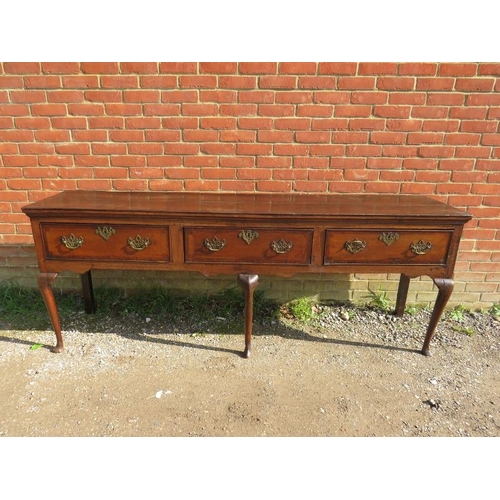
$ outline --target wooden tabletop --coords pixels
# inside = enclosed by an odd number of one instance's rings
[[[404,216],[428,218],[455,218],[466,220],[472,218],[470,214],[433,199],[417,195],[375,194],[320,194],[298,193],[277,194],[261,193],[243,193],[153,192],[112,192],[79,190],[81,191],[65,191],[23,207],[23,211],[30,216],[45,215],[56,212],[79,212],[83,214],[120,213],[130,212],[147,215],[204,214],[235,216],[241,215],[278,216],[282,215],[319,216],[332,216],[360,217],[385,216],[389,217]]]

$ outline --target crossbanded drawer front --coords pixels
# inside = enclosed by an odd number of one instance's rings
[[[73,260],[109,261],[130,261],[161,262],[170,261],[169,228],[140,225],[70,224],[42,224],[42,234],[46,259]]]
[[[215,262],[222,263],[238,263],[281,264],[310,265],[311,259],[313,229],[299,229],[281,230],[256,228],[196,227],[184,228],[185,261],[193,263]]]
[[[354,263],[381,264],[427,264],[446,265],[449,247],[453,231],[422,231],[400,230],[332,230],[326,230],[324,264],[329,265]]]

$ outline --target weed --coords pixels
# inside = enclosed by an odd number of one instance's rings
[[[469,336],[472,336],[476,334],[475,330],[471,327],[452,326],[452,330],[456,331],[456,332],[465,334]]]
[[[285,305],[285,309],[296,319],[303,321],[308,321],[312,319],[314,315],[313,308],[315,304],[311,299],[305,298],[300,298],[292,301]]]
[[[465,313],[468,311],[466,307],[462,305],[457,305],[456,307],[449,311],[448,315],[451,320],[461,322],[459,321],[463,321]]]
[[[494,318],[499,319],[500,319],[500,303],[496,304],[495,304],[490,307],[489,312]]]
[[[387,291],[382,291],[380,286],[378,291],[369,290],[369,295],[364,298],[370,299],[366,306],[372,307],[376,309],[379,309],[386,312],[390,310],[392,306],[392,301],[387,295]]]

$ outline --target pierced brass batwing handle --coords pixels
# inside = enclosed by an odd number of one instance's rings
[[[219,240],[215,235],[212,239],[206,238],[204,241],[204,246],[209,250],[213,252],[216,252],[222,250],[226,245],[226,241],[225,239]]]
[[[72,232],[68,237],[64,236],[61,237],[61,241],[65,246],[67,248],[71,250],[74,250],[82,246],[84,242],[83,237],[76,237]]]
[[[426,243],[421,239],[417,243],[413,242],[410,245],[410,249],[414,254],[419,255],[423,255],[427,253],[432,247],[432,245],[430,241]]]
[[[143,250],[149,246],[150,242],[149,238],[143,238],[139,236],[141,235],[138,235],[134,238],[129,237],[127,241],[128,245],[133,249],[137,251]]]
[[[288,252],[289,251],[290,251],[293,246],[293,242],[287,242],[283,239],[279,239],[278,241],[274,240],[272,241],[270,245],[272,250],[279,254],[283,254]]]
[[[355,254],[360,252],[366,248],[366,242],[358,239],[357,238],[351,241],[346,241],[344,244],[344,248],[349,252],[352,254]]]

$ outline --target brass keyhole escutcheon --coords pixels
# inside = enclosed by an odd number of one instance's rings
[[[239,233],[238,237],[244,240],[248,245],[255,239],[259,238],[259,233],[250,229],[246,230],[243,230]]]
[[[399,234],[396,232],[384,232],[379,236],[379,240],[386,244],[386,246],[390,246],[391,245],[399,239]]]
[[[116,231],[113,228],[109,226],[102,226],[104,227],[99,227],[98,226],[94,233],[100,236],[106,241],[108,241],[111,236],[115,234]]]

